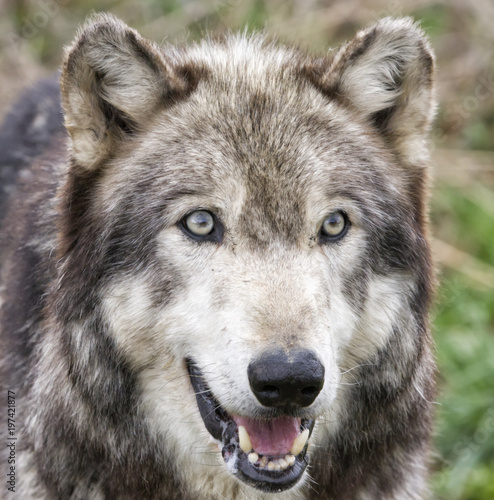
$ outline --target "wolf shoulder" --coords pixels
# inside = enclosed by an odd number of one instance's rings
[[[35,161],[65,140],[62,111],[60,101],[60,92],[58,80],[58,75],[52,75],[24,91],[21,96],[3,118],[0,128],[0,222],[8,211],[8,205],[15,197],[12,193],[17,192],[20,184],[35,180],[30,172]]]
[[[45,254],[49,252],[55,238],[54,208],[56,204],[55,197],[58,185],[63,175],[67,145],[60,102],[59,77],[55,75],[42,81],[25,91],[4,117],[0,129],[0,345],[3,352],[9,352],[2,366],[2,386],[10,384],[10,378],[20,380],[19,373],[11,377],[14,366],[24,366],[31,353],[33,324],[39,321],[42,298],[46,292],[47,274]]]

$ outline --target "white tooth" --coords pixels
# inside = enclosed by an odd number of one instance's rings
[[[280,468],[284,470],[288,468],[289,464],[288,461],[282,458],[281,457],[278,461],[278,463],[280,466]]]
[[[291,454],[287,454],[286,456],[285,454],[285,459],[289,465],[292,465],[295,461],[296,460],[295,456]]]
[[[308,439],[309,435],[309,429],[304,429],[304,430],[300,435],[296,437],[293,443],[292,447],[290,451],[295,456],[299,454],[303,449]]]
[[[249,462],[253,464],[256,463],[259,458],[259,456],[256,452],[252,452],[248,454],[248,458]]]
[[[272,461],[270,461],[267,465],[267,469],[270,470],[275,470],[275,463]]]
[[[268,460],[266,456],[263,456],[260,461],[260,464],[259,464],[261,468],[265,468],[268,462]]]
[[[240,426],[238,427],[239,439],[239,443],[240,447],[245,453],[249,453],[252,449],[252,445],[250,439],[250,438],[245,427],[244,426]]]

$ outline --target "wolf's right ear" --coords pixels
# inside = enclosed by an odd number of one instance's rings
[[[99,14],[92,17],[80,31],[74,43],[67,49],[61,75],[61,86],[62,102],[65,114],[65,125],[72,139],[72,155],[77,164],[86,168],[93,168],[111,155],[120,140],[124,140],[126,135],[134,133],[145,126],[160,107],[165,106],[188,91],[188,80],[168,62],[158,46],[144,39],[135,31],[111,15]]]

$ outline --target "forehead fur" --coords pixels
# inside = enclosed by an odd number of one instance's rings
[[[368,126],[362,117],[321,93],[306,74],[314,69],[314,63],[308,56],[266,41],[263,36],[232,35],[219,42],[208,40],[184,50],[171,49],[169,57],[173,65],[187,67],[201,75],[194,92],[171,108],[160,111],[148,125],[147,133],[132,140],[121,151],[122,160],[129,165],[129,155],[149,168],[148,173],[139,168],[138,175],[162,177],[164,191],[175,191],[181,187],[191,193],[206,193],[212,198],[235,198],[241,195],[249,204],[251,228],[258,218],[275,225],[278,230],[300,232],[302,221],[296,219],[305,215],[300,202],[309,198],[316,191],[320,199],[348,192],[350,184],[385,176],[393,158],[377,133]],[[400,176],[394,176],[383,183],[382,190],[401,185]],[[257,226],[257,236],[263,231]],[[117,169],[127,167],[123,162]]]

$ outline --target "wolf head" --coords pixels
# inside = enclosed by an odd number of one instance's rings
[[[81,391],[118,420],[115,374],[119,372],[123,397],[131,391],[151,441],[162,443],[176,477],[196,491],[213,491],[228,496],[243,483],[268,492],[303,488],[307,463],[320,484],[337,480],[317,471],[355,448],[362,469],[379,460],[361,444],[396,438],[387,448],[389,456],[415,456],[426,447],[427,432],[413,431],[410,421],[425,408],[431,386],[426,312],[431,293],[431,270],[426,231],[426,136],[433,113],[433,56],[422,31],[409,20],[382,20],[333,53],[318,59],[268,42],[261,36],[237,35],[184,48],[159,48],[113,17],[100,15],[90,20],[67,51],[61,79],[65,123],[71,139],[71,163],[60,198],[59,273],[55,303],[59,322],[68,326],[67,353],[77,344]],[[342,472],[342,462],[332,466]]]

